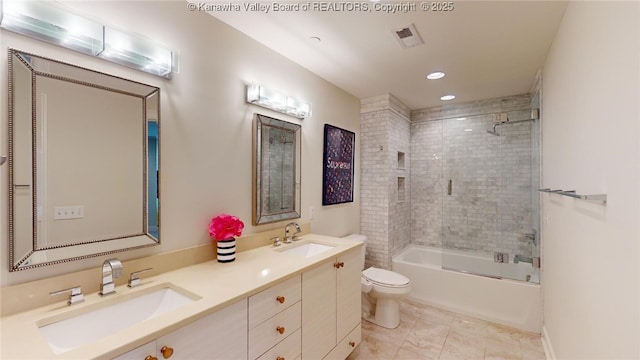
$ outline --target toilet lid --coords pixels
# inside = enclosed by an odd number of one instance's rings
[[[386,270],[373,267],[370,267],[362,272],[363,276],[367,279],[372,282],[383,286],[394,287],[403,287],[408,286],[410,282],[408,278],[398,273]]]

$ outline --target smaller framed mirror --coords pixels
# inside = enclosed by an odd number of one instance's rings
[[[287,122],[259,114],[255,114],[254,140],[253,193],[253,224],[258,225],[290,219],[300,218],[301,138],[301,125]]]

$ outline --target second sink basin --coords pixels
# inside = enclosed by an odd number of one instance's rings
[[[61,354],[113,334],[123,329],[140,322],[151,319],[198,300],[199,296],[169,284],[164,284],[153,288],[142,290],[119,299],[115,297],[112,301],[106,300],[104,304],[95,304],[94,308],[80,308],[73,312],[42,320],[38,324],[40,332],[46,339],[50,347],[55,354]]]
[[[319,254],[334,248],[334,246],[319,243],[315,242],[310,242],[298,245],[292,247],[287,247],[282,249],[278,249],[277,251],[288,254],[290,254],[306,258]]]

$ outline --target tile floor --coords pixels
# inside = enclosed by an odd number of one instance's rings
[[[465,360],[490,359],[544,360],[545,356],[540,336],[533,334],[417,303],[406,299],[401,304],[401,322],[397,329],[386,329],[362,320],[362,342],[346,360],[400,360],[461,359]]]

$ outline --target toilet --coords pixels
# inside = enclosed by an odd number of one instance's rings
[[[411,285],[408,278],[398,273],[383,269],[372,267],[365,270],[366,236],[361,234],[354,234],[344,237],[348,239],[363,241],[361,261],[362,274],[361,278],[362,300],[362,318],[377,325],[387,328],[396,328],[400,322],[400,300],[406,297],[411,292]]]

